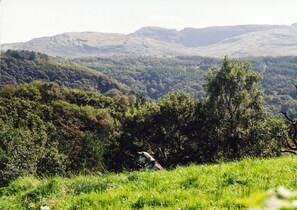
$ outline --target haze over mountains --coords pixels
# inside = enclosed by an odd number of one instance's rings
[[[202,29],[192,28],[186,28],[180,31],[173,29],[168,29],[157,27],[144,27],[133,33],[127,35],[114,33],[86,32],[72,32],[55,35],[56,36],[36,38],[24,43],[14,43],[2,45],[2,49],[13,49],[30,50],[45,53],[53,56],[70,57],[68,58],[104,55],[194,55],[218,57],[222,57],[227,54],[234,57],[265,56],[274,56],[297,55],[297,23],[290,26],[280,25],[248,25],[228,26],[201,28]]]

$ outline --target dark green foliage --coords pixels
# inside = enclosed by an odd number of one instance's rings
[[[256,58],[250,59],[253,69],[263,74],[263,78],[261,82],[261,86],[263,87],[265,99],[267,103],[269,109],[272,113],[276,114],[281,110],[291,115],[297,115],[297,110],[296,93],[294,85],[296,83],[297,69],[297,57],[263,57],[261,58]]]
[[[1,185],[6,184],[11,180],[23,175],[30,175],[46,176],[56,174],[75,173],[84,172],[105,171],[104,156],[105,147],[116,131],[116,120],[112,116],[119,112],[120,108],[116,101],[100,94],[64,88],[52,83],[33,82],[29,84],[24,84],[17,87],[5,86],[0,92],[0,160],[1,158],[0,171],[1,175],[0,182]]]
[[[194,162],[198,163],[211,161],[212,157],[212,149],[210,145],[207,148],[207,136],[204,136],[205,124],[201,121],[204,121],[205,117],[203,113],[202,104],[194,99],[192,96],[183,92],[178,92],[177,94],[171,93],[167,95],[155,105],[153,103],[143,107],[140,113],[135,113],[127,121],[131,123],[137,123],[132,126],[128,124],[128,128],[136,126],[138,129],[133,131],[133,133],[124,130],[124,133],[135,139],[141,140],[142,147],[151,152],[165,165],[169,166],[170,165],[185,164],[190,162]],[[149,110],[147,114],[145,110]]]
[[[215,162],[221,160],[229,160],[238,159],[248,156],[259,157],[280,155],[281,141],[285,128],[283,121],[270,117],[265,110],[265,104],[259,86],[260,76],[252,71],[248,63],[225,58],[221,67],[213,67],[206,78],[205,90],[208,94],[205,100],[197,100],[190,94],[183,91],[169,93],[157,101],[150,101],[145,98],[125,95],[110,98],[98,93],[68,88],[56,84],[37,81],[17,86],[5,85],[0,92],[0,185],[5,185],[19,176],[32,175],[43,177],[59,174],[63,175],[85,173],[92,173],[135,169],[137,151],[149,151],[165,168],[181,164]],[[142,206],[141,198],[134,206]],[[38,192],[31,196],[38,198]],[[159,206],[158,201],[147,201],[152,202]]]
[[[220,59],[195,56],[159,57],[127,57],[115,56],[111,57],[86,58],[74,59],[74,61],[97,70],[118,80],[137,91],[141,91],[146,95],[153,99],[157,99],[172,91],[176,92],[182,89],[191,94],[197,99],[201,99],[205,93],[203,89],[203,76],[210,67],[222,65]],[[297,108],[296,95],[294,89],[294,85],[296,80],[297,70],[297,57],[259,57],[257,58],[249,58],[247,59],[252,65],[253,70],[262,74],[261,85],[263,89],[266,102],[270,112],[276,114],[281,110],[293,114],[297,114]]]
[[[212,135],[216,135],[216,141],[220,146],[218,149],[218,157],[221,156],[227,159],[240,158],[247,155],[254,156],[259,156],[266,155],[266,147],[270,148],[268,154],[271,154],[271,147],[274,147],[266,140],[273,141],[267,135],[270,131],[269,125],[267,123],[267,115],[265,112],[265,105],[262,98],[262,94],[259,88],[260,76],[258,73],[252,71],[249,63],[235,60],[225,57],[221,68],[213,67],[206,76],[206,82],[205,89],[207,94],[206,101],[206,105],[208,108],[210,118],[212,118],[215,123],[211,128]],[[276,149],[278,146],[276,143]]]
[[[102,93],[106,95],[121,95],[128,92],[128,89],[123,85],[114,80],[98,72],[66,60],[50,57],[44,54],[27,51],[20,51],[8,50],[5,52],[1,52],[1,73],[0,88],[7,84],[15,85],[24,83],[28,83],[37,80],[48,82],[54,82],[58,84],[73,88],[77,88]]]
[[[34,145],[34,140],[32,137],[32,133],[23,129],[12,129],[2,123],[0,136],[1,140],[0,156],[1,160],[0,169],[0,183],[5,184],[9,183],[9,181],[16,178],[20,176],[32,174],[35,175],[37,164],[38,158],[38,154],[37,154],[39,147]]]
[[[137,92],[141,92],[153,99],[161,98],[166,94],[173,91],[176,92],[179,90],[183,89],[187,92],[192,94],[196,98],[201,98],[204,93],[202,85],[203,75],[212,65],[221,63],[219,59],[198,57],[197,56],[189,57],[185,57],[181,56],[177,57],[122,57],[113,56],[115,57],[106,57],[73,59],[74,61],[89,67],[112,77],[132,88]]]

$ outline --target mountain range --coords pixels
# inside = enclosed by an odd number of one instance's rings
[[[186,55],[195,55],[216,57],[220,58],[227,54],[234,57],[267,56],[274,56],[297,55],[297,23],[290,26],[282,25],[248,25],[226,26],[218,26],[203,28],[186,28],[180,31],[173,29],[167,29],[159,27],[144,27],[131,34],[108,33],[92,32],[69,32],[48,37],[35,38],[27,42],[21,43],[11,43],[2,45],[3,50],[9,49],[18,50],[30,50],[44,53],[49,55],[69,58],[105,55],[163,55],[167,56]]]

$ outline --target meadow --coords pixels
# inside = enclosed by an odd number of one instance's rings
[[[0,209],[119,209],[246,209],[248,204],[246,202],[251,195],[267,191],[269,189],[275,189],[280,186],[293,190],[297,190],[297,157],[293,156],[288,156],[284,157],[267,159],[245,159],[240,161],[210,165],[192,165],[180,167],[176,167],[175,169],[151,172],[147,171],[136,171],[130,172],[87,175],[82,175],[65,178],[59,176],[42,179],[37,179],[33,177],[22,177],[10,183],[9,186],[0,188]]]

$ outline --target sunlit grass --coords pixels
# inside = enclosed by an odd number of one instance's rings
[[[239,203],[239,199],[248,197],[252,192],[261,192],[271,188],[275,188],[280,185],[293,190],[297,190],[297,157],[293,156],[281,157],[283,158],[246,160],[235,162],[212,165],[191,165],[187,167],[178,167],[173,170],[156,171],[156,172],[139,171],[116,174],[109,174],[89,176],[77,176],[72,178],[52,177],[41,181],[31,177],[23,177],[11,183],[8,187],[0,188],[0,209],[40,209],[41,206],[48,206],[52,209],[175,209],[179,208],[184,209],[244,209],[245,207]]]

